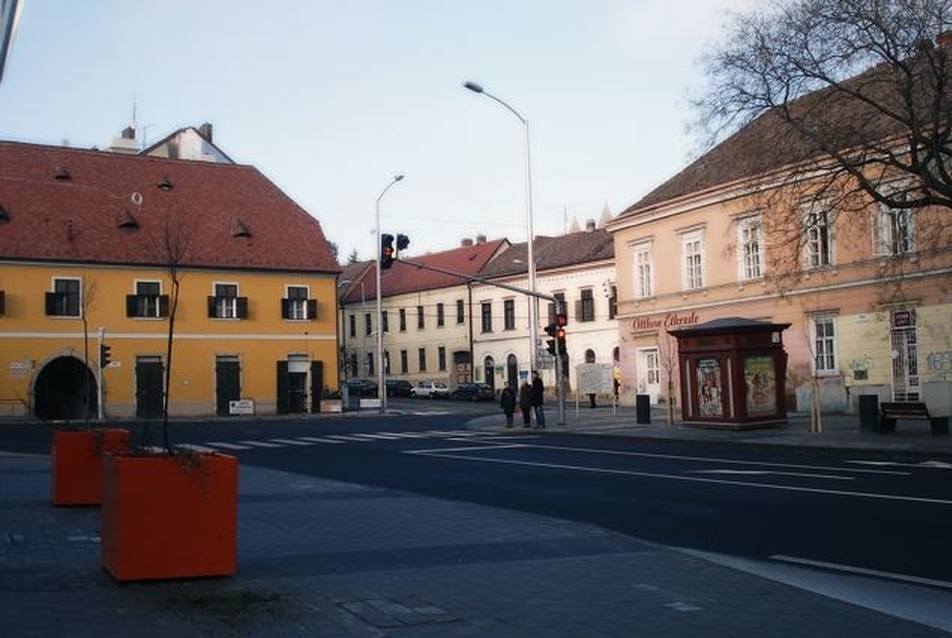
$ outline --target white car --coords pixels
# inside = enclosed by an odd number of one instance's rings
[[[449,395],[449,389],[447,385],[440,381],[421,381],[411,389],[411,396],[431,398],[447,398]]]

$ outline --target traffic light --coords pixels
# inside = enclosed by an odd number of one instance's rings
[[[409,246],[410,240],[408,236],[404,234],[397,234],[396,239],[396,253],[394,257],[395,259],[399,259],[399,253],[404,250]]]
[[[395,238],[390,234],[381,234],[381,242],[380,265],[381,269],[387,269],[391,268],[395,257],[395,252],[393,244]]]
[[[567,355],[566,336],[566,331],[564,327],[558,327],[556,331],[556,340],[557,350],[558,354],[563,355]]]
[[[555,325],[559,327],[559,328],[563,328],[568,325],[568,321],[567,314],[563,312],[559,312],[556,316],[556,320]]]
[[[546,341],[547,347],[547,352],[551,355],[556,355],[556,342],[553,338]]]
[[[111,346],[104,344],[100,344],[100,357],[99,355],[100,367],[102,368],[106,367],[110,362]]]

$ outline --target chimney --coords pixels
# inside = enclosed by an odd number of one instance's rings
[[[597,229],[596,228],[596,223],[594,219],[590,219],[586,220],[585,228],[586,232],[592,232]]]
[[[201,137],[205,139],[207,142],[212,143],[213,141],[213,127],[211,123],[206,122],[199,127],[198,131]]]
[[[122,130],[121,134],[121,138],[127,140],[135,140],[136,135],[135,134],[135,127],[129,126]]]
[[[487,238],[485,234],[478,234],[476,237],[476,244],[484,244],[487,242]]]
[[[473,240],[470,238],[463,238],[461,241],[461,247],[472,247],[473,245]]]

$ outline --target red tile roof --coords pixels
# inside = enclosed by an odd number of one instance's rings
[[[181,265],[189,267],[338,273],[339,268],[318,222],[253,167],[167,159],[0,141],[0,205],[9,220],[0,222],[0,259],[12,260],[161,266],[166,263],[159,248],[166,220],[173,220],[188,235],[188,248]],[[157,185],[167,179],[172,190],[161,190]]]

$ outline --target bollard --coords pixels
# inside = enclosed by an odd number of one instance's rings
[[[643,425],[650,424],[651,420],[650,415],[650,395],[640,395],[636,395],[636,424]]]

